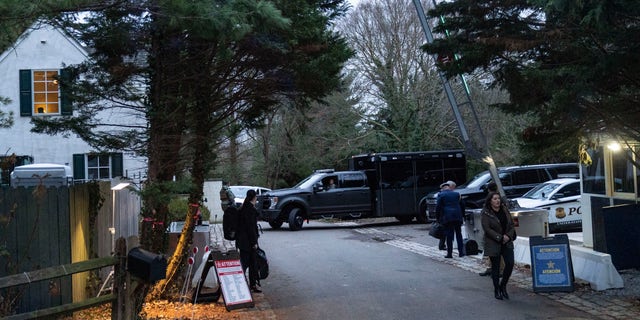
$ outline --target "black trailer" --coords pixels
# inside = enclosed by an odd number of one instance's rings
[[[466,158],[463,150],[445,150],[442,151],[372,153],[352,156],[349,162],[349,170],[365,170],[375,201],[374,216],[380,217],[387,216],[394,216],[401,221],[411,221],[415,216],[419,222],[427,222],[426,209],[426,194],[438,190],[441,183],[451,180],[461,184],[466,181]]]

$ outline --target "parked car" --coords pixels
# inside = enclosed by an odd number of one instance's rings
[[[235,197],[234,201],[235,201],[236,206],[241,206],[246,196],[247,191],[251,189],[255,190],[258,196],[266,193],[272,189],[256,186],[230,186],[229,188],[233,193]]]
[[[580,180],[572,178],[564,178],[562,179],[555,179],[541,184],[527,192],[521,197],[514,199],[520,207],[527,208],[538,208],[548,210],[549,214],[549,233],[570,232],[582,231],[582,217],[580,201],[581,194],[580,189]]]
[[[527,192],[541,183],[562,177],[568,177],[579,178],[579,167],[577,163],[561,163],[559,164],[547,164],[516,166],[503,167],[497,168],[500,179],[506,196],[510,199],[520,197]],[[492,180],[489,171],[484,171],[476,176],[467,183],[459,186],[454,190],[461,195],[467,209],[481,208],[487,195],[487,186]],[[437,191],[427,195],[426,198],[428,217],[431,221],[435,220],[435,210]]]

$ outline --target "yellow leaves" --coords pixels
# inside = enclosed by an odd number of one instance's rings
[[[237,311],[231,312],[226,311],[221,298],[219,303],[200,303],[196,304],[176,302],[170,302],[166,300],[158,300],[145,303],[139,318],[145,320],[162,320],[166,319],[201,320],[242,319],[241,313]],[[95,307],[77,312],[72,316],[61,318],[61,320],[111,320],[111,304],[106,304],[101,306]]]

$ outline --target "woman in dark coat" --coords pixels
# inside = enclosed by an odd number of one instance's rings
[[[246,274],[247,267],[249,270],[249,284],[252,291],[257,293],[262,292],[258,284],[257,260],[258,236],[257,218],[258,214],[255,205],[257,196],[255,190],[248,190],[243,204],[239,211],[240,216],[239,218],[236,239],[236,246],[240,252],[240,259],[243,270]]]
[[[486,198],[481,217],[482,225],[484,232],[484,247],[485,255],[489,257],[492,265],[491,272],[494,288],[494,295],[496,299],[509,299],[506,286],[513,269],[514,263],[514,251],[515,227],[510,213],[506,207],[501,204],[501,197],[499,193],[495,192],[490,192]],[[505,266],[503,271],[502,282],[499,282],[500,262],[501,256],[504,260]]]

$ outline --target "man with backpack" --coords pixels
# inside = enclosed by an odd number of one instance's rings
[[[235,206],[235,196],[229,187],[229,182],[227,181],[223,181],[222,183],[222,187],[220,191],[220,199],[223,212],[224,210],[225,212],[227,208],[231,206]]]

